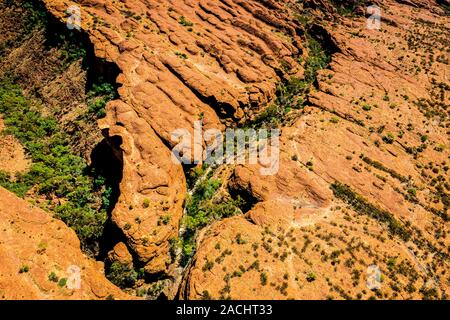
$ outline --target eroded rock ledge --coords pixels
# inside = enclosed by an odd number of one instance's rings
[[[249,190],[259,202],[243,216],[235,217],[212,224],[204,233],[194,262],[185,276],[180,295],[184,299],[288,299],[362,299],[449,298],[448,214],[448,151],[444,153],[442,147],[448,148],[448,114],[441,112],[442,104],[449,104],[448,58],[448,18],[434,1],[382,1],[382,30],[367,30],[365,16],[350,16],[333,23],[324,23],[339,48],[328,69],[318,73],[317,90],[312,90],[305,112],[291,127],[282,128],[280,170],[274,177],[262,177],[257,166],[237,166],[229,185],[236,190]],[[366,282],[370,265],[380,269],[384,279],[378,290],[368,290]],[[336,11],[328,1],[309,1],[323,8],[336,17]]]
[[[448,80],[444,71],[449,69],[444,57],[448,46],[448,18],[434,1],[389,1],[382,2],[385,22],[381,31],[367,30],[365,16],[337,17],[339,23],[321,21],[340,49],[333,57],[330,67],[321,73],[302,116],[290,127],[283,129],[280,171],[273,177],[261,177],[257,167],[237,166],[229,187],[248,190],[258,202],[246,215],[214,223],[203,232],[196,256],[185,276],[179,296],[186,299],[215,298],[363,298],[448,297],[448,221],[435,213],[447,210],[448,192],[434,187],[432,180],[448,183],[446,162],[448,115],[430,118],[426,108],[439,108],[438,101],[448,103]],[[79,1],[45,0],[47,8],[63,22],[68,5],[81,5],[83,30],[88,33],[98,56],[116,64],[122,72],[118,78],[120,99],[108,104],[107,117],[98,123],[108,138],[120,137],[123,156],[123,175],[120,198],[113,212],[113,219],[127,237],[127,244],[136,254],[148,273],[173,274],[169,240],[177,236],[186,190],[183,168],[170,161],[171,131],[181,128],[192,130],[194,121],[202,117],[205,128],[223,127],[246,119],[273,99],[276,86],[282,77],[303,76],[297,59],[305,54],[301,38],[304,31],[293,10],[294,1],[247,0],[197,1],[123,1],[114,3],[98,0]],[[382,290],[372,292],[365,287],[364,275],[370,264],[376,264],[386,276]],[[381,211],[410,235],[407,241],[388,231],[385,221],[366,213],[365,208]],[[332,17],[337,15],[330,1],[306,1],[320,17],[324,8]],[[337,188],[330,188],[336,181],[350,187],[344,197]],[[167,224],[157,224],[167,214],[171,218]],[[435,44],[433,60],[426,57]],[[413,61],[419,54],[426,62]],[[433,41],[426,40],[426,35],[432,35]]]
[[[295,23],[291,12],[286,7],[275,1],[230,1],[214,2],[192,1],[132,1],[111,3],[107,1],[44,1],[51,12],[65,22],[66,16],[65,12],[69,5],[80,5],[82,12],[82,27],[89,35],[97,55],[117,64],[122,73],[118,77],[120,100],[109,103],[106,118],[100,122],[100,128],[111,137],[118,136],[122,139],[124,169],[120,198],[113,212],[113,219],[126,235],[129,243],[149,273],[166,272],[170,263],[169,250],[169,240],[177,235],[186,187],[182,167],[171,162],[169,147],[174,145],[169,136],[175,130],[181,128],[192,130],[194,121],[202,117],[205,128],[222,128],[221,119],[225,121],[238,121],[251,115],[252,110],[260,108],[273,98],[277,82],[286,70],[292,75],[302,73],[296,58],[302,54],[302,45],[298,35],[303,33],[300,24]],[[162,227],[157,224],[162,216],[171,215],[170,223]]]
[[[80,250],[80,244],[75,232],[60,221],[51,217],[48,213],[32,205],[0,187],[0,227],[2,231],[0,235],[0,258],[2,262],[0,266],[0,299],[7,299],[113,299],[133,299],[133,297],[124,293],[105,278],[102,263],[87,258]],[[81,281],[79,289],[69,289],[78,283],[77,277],[72,270],[74,266],[79,272]],[[64,285],[60,280],[65,279]]]

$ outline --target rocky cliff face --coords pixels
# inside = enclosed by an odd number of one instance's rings
[[[305,298],[309,299],[338,298],[368,298],[375,294],[367,289],[365,281],[369,264],[381,269],[384,279],[378,298],[446,297],[449,291],[448,274],[448,172],[448,152],[440,148],[448,143],[448,115],[444,106],[449,101],[448,80],[448,21],[432,3],[419,3],[430,10],[419,10],[413,2],[409,6],[385,1],[383,8],[383,25],[380,31],[366,30],[366,18],[344,19],[325,25],[339,48],[328,69],[319,73],[317,87],[311,94],[303,115],[290,127],[283,128],[280,170],[274,178],[259,177],[257,168],[246,166],[236,168],[232,185],[249,190],[261,201],[244,216],[218,222],[209,229],[201,241],[197,256],[185,281],[183,297],[197,299],[205,295],[220,298]]]
[[[110,137],[121,136],[124,165],[124,177],[121,187],[121,196],[113,213],[114,222],[124,230],[130,245],[151,273],[165,272],[171,262],[169,240],[177,236],[186,189],[183,169],[170,160],[170,148],[176,144],[169,137],[174,130],[182,128],[192,131],[194,122],[202,118],[204,128],[223,128],[222,122],[238,121],[248,116],[273,98],[279,77],[285,73],[296,75],[301,72],[297,60],[303,51],[299,35],[303,33],[301,26],[293,21],[293,13],[274,1],[229,1],[218,3],[189,2],[141,1],[112,3],[99,1],[82,3],[82,26],[89,34],[97,55],[117,64],[122,72],[118,77],[120,100],[109,104],[107,117],[99,125]],[[77,4],[60,1],[49,1],[45,4],[53,14],[63,20],[68,5]],[[158,226],[158,221],[168,213],[171,217],[170,222],[162,227]],[[137,216],[141,222],[138,226],[135,221]]]
[[[67,21],[67,7],[74,4],[81,8],[81,27],[92,43],[96,56],[116,65],[121,72],[117,78],[119,98],[107,104],[106,118],[99,120],[99,128],[109,140],[120,141],[113,146],[122,159],[123,167],[119,198],[112,212],[112,219],[125,235],[126,245],[120,244],[111,256],[130,257],[130,252],[147,274],[173,280],[172,287],[166,290],[166,295],[185,299],[218,298],[248,299],[403,298],[446,298],[450,292],[448,222],[448,190],[449,20],[445,3],[432,1],[336,1],[314,0],[304,2],[267,0],[179,1],[131,0],[116,2],[98,0],[74,1],[43,0],[49,12],[61,21]],[[172,131],[182,128],[192,132],[195,121],[202,120],[204,129],[243,126],[253,122],[273,104],[279,104],[279,84],[310,77],[312,68],[315,75],[302,94],[302,106],[296,110],[283,110],[279,172],[273,176],[261,176],[258,165],[235,165],[223,167],[227,192],[235,197],[240,194],[249,203],[241,208],[243,214],[214,222],[197,232],[196,253],[186,268],[180,268],[172,245],[178,237],[187,191],[185,169],[171,160]],[[382,10],[381,29],[367,29],[366,5],[379,4]],[[367,289],[366,280],[371,265],[379,269],[383,280],[378,290]],[[312,67],[315,57],[330,56],[320,68]],[[318,45],[323,53],[313,52]]]
[[[124,293],[105,278],[102,264],[86,257],[80,250],[79,241],[74,232],[59,220],[53,218],[46,212],[18,198],[11,193],[0,187],[0,223],[2,231],[0,235],[0,257],[2,262],[0,272],[0,299],[107,299],[133,299],[133,297]]]

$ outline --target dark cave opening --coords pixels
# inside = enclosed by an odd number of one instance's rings
[[[98,260],[105,260],[109,251],[120,241],[126,242],[125,236],[122,231],[111,219],[111,214],[120,196],[120,190],[119,185],[122,180],[123,162],[123,157],[120,148],[122,141],[121,137],[117,136],[113,136],[102,140],[93,150],[91,154],[91,164],[90,168],[93,173],[94,177],[103,177],[105,189],[110,190],[107,207],[108,220],[105,222],[104,231],[99,241],[99,251],[97,257]]]
[[[241,206],[240,204],[239,208],[242,212],[244,214],[251,210],[260,200],[253,194],[250,188],[251,187],[246,188],[239,185],[235,185],[233,184],[228,186],[228,191],[230,195],[233,199],[237,199],[239,197],[243,200]]]

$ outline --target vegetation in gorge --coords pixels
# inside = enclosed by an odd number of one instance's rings
[[[436,2],[443,8],[446,14],[446,15],[450,15],[450,5],[448,1],[444,0],[437,0]]]
[[[102,235],[110,207],[113,192],[105,177],[93,168],[87,166],[85,161],[72,146],[73,135],[65,132],[64,125],[54,116],[48,116],[46,110],[53,106],[45,106],[36,98],[40,93],[33,87],[25,97],[22,91],[23,82],[17,76],[7,73],[1,76],[0,91],[0,114],[4,120],[6,128],[5,134],[11,134],[20,141],[32,163],[30,170],[11,178],[6,172],[0,172],[0,185],[22,197],[31,198],[45,209],[54,212],[55,216],[63,221],[75,230],[85,250],[96,253],[96,246]],[[80,63],[87,73],[87,50],[79,33],[75,30],[70,32],[63,28],[58,28],[53,25],[41,1],[24,0],[4,5],[13,7],[24,19],[19,19],[18,36],[8,47],[14,48],[33,35],[41,32],[45,34],[45,47],[55,52],[59,57],[57,65],[61,74],[73,63]],[[93,84],[86,94],[87,113],[78,117],[75,122],[88,123],[105,115],[105,106],[108,101],[116,97],[116,91],[113,85],[95,75],[91,80]],[[0,51],[1,56],[8,54],[6,49]]]
[[[109,280],[116,285],[121,288],[126,288],[133,287],[136,282],[141,276],[137,271],[132,268],[132,266],[118,262],[113,262],[109,268],[106,275]]]
[[[208,167],[206,164],[204,164],[200,167],[195,167],[187,171],[186,176],[186,182],[189,189],[190,189],[194,188],[195,184],[202,176],[206,174],[206,169],[207,171]]]
[[[193,195],[189,196],[186,202],[185,210],[186,214],[184,221],[184,232],[179,240],[173,239],[172,244],[174,254],[176,246],[181,246],[182,256],[181,264],[185,265],[195,253],[195,236],[197,231],[215,220],[232,216],[242,212],[239,208],[243,206],[243,202],[241,198],[225,200],[216,194],[223,183],[219,180],[211,178],[212,171],[207,179],[197,180],[205,172],[205,168],[197,168],[190,171],[187,176],[188,187],[192,188],[197,181],[198,185]],[[304,63],[305,75],[303,79],[292,77],[288,80],[283,81],[278,85],[276,95],[276,100],[252,120],[245,124],[246,127],[260,128],[260,127],[271,128],[279,127],[282,123],[286,121],[289,113],[293,110],[299,110],[304,107],[308,94],[316,83],[318,71],[327,68],[331,60],[331,56],[319,40],[307,34],[306,37],[308,45],[308,57]]]
[[[87,93],[88,107],[89,114],[93,114],[98,118],[103,118],[106,114],[105,108],[108,101],[114,99],[118,96],[114,87],[111,83],[106,82],[101,78],[94,84],[91,90]]]
[[[288,114],[293,110],[298,110],[303,108],[307,99],[307,96],[317,79],[317,75],[318,71],[327,68],[331,60],[331,56],[323,46],[320,41],[307,34],[306,37],[308,48],[308,56],[304,64],[305,73],[303,79],[292,77],[288,81],[283,81],[278,85],[276,93],[276,101],[270,105],[253,120],[246,124],[251,127],[265,127],[272,128],[280,126],[286,119]]]
[[[55,215],[75,230],[85,248],[100,238],[106,221],[111,189],[104,186],[105,179],[97,174],[87,166],[83,158],[73,153],[69,146],[70,136],[60,129],[56,120],[52,118],[43,116],[39,112],[40,106],[25,97],[22,93],[21,88],[7,80],[3,80],[0,87],[0,110],[6,126],[5,134],[11,134],[19,140],[33,162],[29,171],[18,175],[12,179],[5,173],[0,173],[0,185],[23,197],[28,193],[44,196],[46,201],[44,208],[54,211]],[[55,198],[62,199],[56,202],[51,200]]]
[[[183,223],[185,229],[179,242],[182,250],[182,259],[181,264],[185,266],[195,252],[195,236],[198,230],[204,227],[213,221],[232,216],[241,213],[240,207],[243,203],[242,198],[232,199],[225,199],[217,193],[219,189],[222,185],[222,181],[211,177],[212,171],[204,180],[199,180],[194,194],[188,197],[185,208],[186,214]]]

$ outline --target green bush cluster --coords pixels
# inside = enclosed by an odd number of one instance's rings
[[[206,164],[204,164],[200,167],[195,167],[189,170],[186,174],[186,182],[189,189],[192,189],[199,178],[204,175],[208,167]]]
[[[19,273],[25,273],[29,272],[29,268],[30,270],[29,266],[25,265],[24,265],[19,269]]]
[[[396,219],[394,217],[392,214],[375,206],[371,204],[364,198],[356,193],[348,186],[338,182],[334,182],[331,186],[332,191],[337,198],[341,199],[352,207],[352,209],[359,213],[359,214],[363,214],[373,218],[381,222],[386,223],[391,234],[396,235],[406,241],[410,238],[411,235],[402,223]]]
[[[386,167],[381,163],[377,161],[371,159],[361,154],[360,157],[364,162],[372,166],[377,169],[385,172],[389,174],[394,178],[399,180],[400,182],[407,183],[410,179],[406,177],[401,175],[395,171],[391,169]]]
[[[124,264],[117,262],[113,262],[109,268],[106,276],[110,281],[116,285],[121,288],[126,288],[133,287],[135,283],[139,277],[139,273],[130,266],[126,264]]]
[[[64,63],[67,67],[71,62],[86,58],[87,53],[82,44],[75,33],[69,33],[67,34],[56,34],[55,36],[57,39],[57,46],[61,49],[60,54],[60,58]]]
[[[63,201],[59,204],[53,204],[48,208],[53,210],[58,218],[62,220],[76,231],[83,245],[99,239],[103,232],[104,223],[107,219],[107,209],[112,189],[105,189],[102,184],[103,178],[93,179],[95,173],[87,167],[83,158],[73,153],[69,146],[70,137],[59,128],[55,119],[43,116],[38,112],[39,106],[31,106],[31,102],[24,97],[20,88],[7,80],[3,80],[0,89],[0,110],[6,126],[6,133],[14,136],[21,142],[32,161],[31,170],[23,174],[18,174],[13,182],[5,173],[0,173],[0,185],[22,197],[32,188],[37,194],[47,196],[48,200],[55,196]],[[99,202],[104,204],[99,209]]]
[[[93,85],[92,89],[88,91],[87,96],[88,102],[88,106],[89,114],[94,114],[98,118],[103,118],[106,114],[105,108],[107,103],[111,100],[117,97],[116,91],[113,85],[107,82],[100,78],[97,83]]]
[[[317,40],[311,36],[307,36],[308,40],[308,44],[309,54],[308,58],[305,64],[305,81],[310,84],[314,83],[316,80],[318,70],[326,69],[331,61],[331,56],[324,49],[321,43]]]
[[[186,215],[184,221],[185,232],[181,240],[182,250],[182,264],[185,265],[193,255],[195,252],[195,237],[196,231],[207,225],[214,220],[217,220],[235,215],[241,213],[240,206],[244,203],[240,198],[236,199],[221,200],[219,203],[212,200],[214,196],[223,183],[219,180],[210,178],[200,182],[194,194],[187,199],[186,204]]]
[[[263,272],[260,275],[260,279],[262,287],[263,286],[267,285],[268,278],[267,273]]]
[[[179,20],[179,24],[183,25],[181,26],[191,27],[195,24],[194,23],[190,21],[187,20],[184,16],[180,16]]]
[[[318,40],[308,35],[307,35],[309,54],[304,66],[305,70],[305,75],[303,79],[292,77],[288,80],[280,83],[277,88],[275,102],[269,106],[247,125],[251,127],[278,127],[283,121],[287,114],[293,109],[303,109],[305,102],[305,98],[316,81],[318,71],[327,68],[331,60],[331,56],[326,51]]]
[[[41,1],[21,0],[17,0],[13,2],[15,3],[5,4],[15,7],[19,7],[25,10],[27,13],[24,17],[23,26],[23,30],[22,32],[24,35],[29,33],[36,28],[40,28],[44,26],[47,19],[47,13],[44,5]]]
[[[20,197],[24,197],[30,188],[26,183],[19,181],[13,181],[15,182],[10,181],[10,177],[6,172],[0,171],[0,186],[4,187],[5,189],[9,190],[14,193]]]
[[[59,277],[57,276],[55,272],[52,271],[48,276],[48,280],[56,283],[59,281]]]
[[[67,278],[63,278],[59,279],[59,280],[57,285],[61,288],[65,287],[67,283]]]
[[[282,122],[286,114],[293,109],[300,109],[303,107],[304,103],[303,95],[306,94],[309,89],[310,84],[306,81],[295,77],[293,77],[285,82],[280,83],[277,87],[276,94],[276,99],[274,103],[270,105],[255,118],[249,125],[252,127],[278,127]]]
[[[448,1],[444,0],[436,0],[437,4],[441,6],[445,12],[446,15],[449,16],[450,16],[450,5]]]

